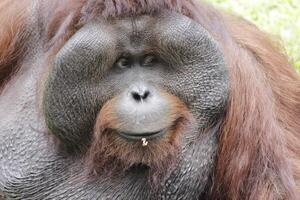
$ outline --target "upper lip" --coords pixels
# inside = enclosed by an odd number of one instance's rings
[[[160,136],[165,133],[166,129],[161,129],[161,130],[153,132],[136,133],[125,132],[119,131],[118,132],[120,136],[126,139],[135,140],[139,140],[143,138],[150,139],[152,139]]]

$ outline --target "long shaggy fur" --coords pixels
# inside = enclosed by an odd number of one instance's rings
[[[17,66],[26,52],[25,43],[26,38],[30,35],[25,31],[24,32],[26,22],[26,18],[28,14],[26,9],[29,2],[29,0],[25,0],[21,2],[15,1],[4,0],[0,2],[0,93],[3,88],[4,83],[7,82],[9,77],[18,70]]]
[[[58,49],[79,28],[84,24],[95,18],[123,17],[138,14],[152,14],[162,9],[170,9],[188,16],[204,26],[219,43],[223,50],[230,74],[230,96],[220,135],[220,143],[216,165],[213,176],[213,184],[210,193],[212,199],[298,199],[300,190],[300,79],[282,51],[263,33],[250,23],[240,18],[222,13],[207,5],[196,0],[67,0],[62,3],[58,0],[43,1],[40,11],[44,31],[45,45],[52,52]],[[19,17],[12,24],[10,20],[19,13],[24,13],[25,4],[19,4],[22,8],[15,6],[3,14],[1,7],[7,3],[16,4],[17,0],[0,2],[1,15],[0,24],[1,35],[0,44],[0,85],[16,69],[16,63],[22,51],[20,46],[15,41],[24,41],[19,33],[21,28],[25,24],[23,16]],[[3,37],[2,31],[12,31],[6,32]]]

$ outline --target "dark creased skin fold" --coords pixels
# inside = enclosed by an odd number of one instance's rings
[[[297,199],[300,186],[299,124],[300,112],[300,82],[299,77],[284,54],[269,40],[267,35],[245,20],[221,12],[198,0],[128,0],[124,1],[96,0],[23,0],[4,0],[0,6],[0,199],[113,199],[155,200],[160,199],[247,199],[252,200]]]

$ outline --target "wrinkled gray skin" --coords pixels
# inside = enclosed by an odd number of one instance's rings
[[[0,96],[0,189],[8,199],[144,199],[198,199],[208,187],[217,149],[218,125],[213,126],[206,134],[200,131],[211,123],[218,124],[225,107],[228,94],[228,77],[222,54],[213,38],[199,25],[186,17],[173,13],[167,12],[156,17],[144,16],[119,20],[111,22],[95,21],[82,27],[65,45],[55,57],[53,64],[49,68],[46,80],[42,80],[45,69],[45,55],[38,35],[37,26],[32,38],[33,44],[18,73],[10,82]],[[153,193],[146,179],[144,169],[137,169],[109,178],[104,174],[94,179],[87,177],[84,171],[84,157],[78,153],[67,153],[56,146],[44,133],[49,129],[71,149],[88,143],[96,115],[105,101],[116,95],[126,92],[137,85],[140,89],[146,86],[150,88],[161,88],[179,97],[188,107],[194,118],[193,122],[183,132],[182,148],[175,167],[161,183],[157,192]],[[113,66],[121,52],[131,52],[132,57],[140,59],[147,48],[157,49],[154,53],[163,60],[150,67],[139,65],[124,69],[118,69]],[[127,128],[146,131],[153,128],[146,114],[145,128],[141,125],[137,128],[129,120]],[[148,104],[156,109],[155,105],[169,109],[163,99]],[[163,122],[159,121],[166,111],[157,108],[159,125],[163,127]],[[120,109],[120,114],[126,115],[125,109]]]

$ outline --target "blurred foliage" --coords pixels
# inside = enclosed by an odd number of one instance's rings
[[[206,0],[225,10],[230,12],[235,13],[251,21],[255,24],[261,29],[277,37],[282,40],[282,44],[285,48],[290,59],[290,63],[294,63],[299,73],[300,71],[300,0]]]

